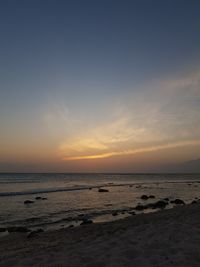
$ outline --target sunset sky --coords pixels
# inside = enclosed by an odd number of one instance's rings
[[[140,0],[73,0],[69,1],[53,0],[28,1],[2,0],[0,11],[0,171],[35,172],[135,172],[158,171],[164,166],[200,158],[200,1],[194,0]]]

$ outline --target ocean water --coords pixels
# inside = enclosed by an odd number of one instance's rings
[[[58,229],[63,227],[67,227],[72,224],[75,226],[81,223],[83,216],[90,218],[95,222],[109,221],[119,219],[128,216],[132,216],[128,212],[132,210],[138,203],[150,203],[165,198],[172,200],[176,198],[180,198],[189,204],[194,199],[200,198],[200,174],[54,174],[6,174],[0,173],[0,227],[17,226],[25,226],[31,229],[43,228],[44,230],[49,229]],[[156,199],[150,199],[146,201],[140,198],[142,194],[155,195]],[[102,193],[98,192],[99,187],[108,189],[109,192]],[[24,200],[31,200],[35,202],[31,204],[24,204]],[[46,199],[35,200],[38,196]],[[118,215],[112,216],[116,210]],[[145,210],[145,212],[152,212],[152,210]],[[170,204],[168,208],[173,207]]]

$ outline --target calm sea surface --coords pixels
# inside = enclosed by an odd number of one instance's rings
[[[196,198],[200,198],[200,174],[2,174],[0,176],[0,227],[22,225],[34,229],[40,228],[47,229],[54,229],[63,227],[67,227],[71,224],[76,225],[80,224],[82,216],[87,216],[95,222],[115,220],[129,215],[128,211],[139,203],[149,203],[160,199],[167,198],[171,200],[175,198],[180,198],[189,203]],[[150,199],[146,201],[140,199],[142,194],[155,195],[155,200]],[[109,190],[109,192],[103,193],[98,192],[99,186]],[[31,200],[35,202],[29,205],[24,204],[24,200]],[[46,199],[35,200],[36,197],[41,197]],[[113,211],[117,211],[118,215],[113,216]]]

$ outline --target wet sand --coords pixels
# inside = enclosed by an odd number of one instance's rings
[[[163,210],[155,213],[136,215],[122,220],[106,223],[93,224],[72,228],[35,234],[31,238],[27,238],[27,233],[13,233],[0,238],[0,266],[66,266],[70,267],[83,266],[94,267],[107,266],[133,266],[137,267],[154,266],[164,266],[162,267],[175,266],[186,267],[200,266],[200,204],[196,204],[177,207],[169,210]]]

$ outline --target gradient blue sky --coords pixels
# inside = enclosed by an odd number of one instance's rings
[[[147,171],[169,163],[178,163],[186,160],[198,158],[200,153],[200,4],[198,0],[138,1],[114,1],[109,0],[73,1],[8,1],[1,1],[0,18],[0,171]]]

